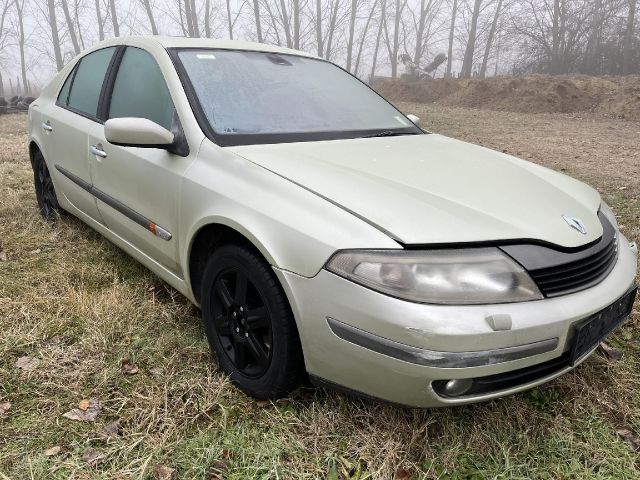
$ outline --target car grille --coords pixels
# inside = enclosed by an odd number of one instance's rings
[[[617,237],[615,237],[599,251],[583,259],[564,264],[532,271],[529,272],[543,294],[549,297],[570,293],[587,288],[600,282],[610,271],[613,267],[617,258]]]
[[[541,291],[547,298],[576,292],[594,286],[605,278],[614,266],[618,255],[618,240],[615,228],[601,211],[598,215],[603,228],[603,235],[595,242],[582,248],[565,251],[549,246],[526,244],[510,245],[500,247],[504,251],[518,262],[526,269]]]

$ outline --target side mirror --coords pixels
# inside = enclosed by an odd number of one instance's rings
[[[419,127],[420,125],[420,118],[417,116],[413,114],[407,114],[406,117],[410,120],[417,126]]]
[[[110,143],[121,146],[147,148],[157,148],[170,150],[175,141],[175,134],[154,122],[143,118],[124,117],[110,119],[105,122],[104,127],[105,138]]]

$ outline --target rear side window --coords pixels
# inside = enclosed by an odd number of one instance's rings
[[[109,47],[93,52],[81,59],[73,77],[66,105],[72,109],[96,118],[100,95],[105,76],[116,47]],[[61,104],[65,105],[64,98],[58,97]],[[61,93],[65,90],[66,84]]]
[[[72,83],[75,70],[75,67],[68,76],[58,96],[58,104],[66,106],[68,102],[71,84]]]
[[[119,67],[112,95],[109,112],[109,118],[132,117],[144,118],[152,121],[170,130],[172,126],[175,109],[167,86],[161,71],[155,59],[147,52],[141,49],[133,47],[127,47]]]

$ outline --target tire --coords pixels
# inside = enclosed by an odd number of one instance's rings
[[[36,197],[40,213],[47,222],[52,223],[59,216],[60,208],[54,186],[49,171],[42,153],[38,151],[35,153],[33,161],[34,183]]]
[[[215,250],[208,260],[203,277],[201,296],[203,321],[210,346],[218,360],[219,367],[241,391],[250,396],[260,399],[280,398],[300,386],[306,375],[298,333],[294,318],[284,292],[269,264],[258,254],[249,248],[236,245],[225,245]]]

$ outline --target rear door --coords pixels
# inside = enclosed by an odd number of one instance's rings
[[[55,173],[62,186],[62,192],[73,206],[86,215],[97,221],[101,221],[95,197],[90,192],[92,181],[92,165],[89,159],[89,151],[88,132],[102,123],[98,118],[98,108],[105,78],[117,47],[108,47],[90,53],[81,59],[66,79],[61,89],[55,106],[42,113],[40,128],[44,129],[43,143],[48,159],[55,169]]]
[[[191,161],[191,157],[182,157],[162,149],[125,147],[109,144],[104,137],[104,129],[96,126],[90,134],[90,144],[100,151],[92,160],[94,171],[94,186],[100,193],[98,204],[99,210],[108,228],[169,270],[179,275],[177,233],[178,195],[183,173]],[[179,129],[179,120],[168,88],[161,70],[153,56],[144,49],[127,46],[117,68],[117,72],[108,87],[107,98],[110,98],[105,118],[135,117],[148,119],[169,130]]]

